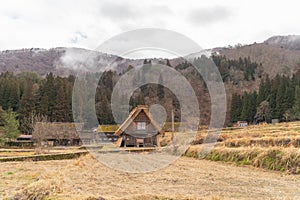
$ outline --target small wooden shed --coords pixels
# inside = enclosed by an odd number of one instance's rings
[[[238,121],[237,123],[237,127],[244,127],[248,126],[248,122],[246,121]]]
[[[117,136],[114,134],[119,127],[117,126],[119,125],[99,125],[96,131],[97,131],[99,138],[99,143],[101,143],[116,142],[118,140],[118,136]]]
[[[158,134],[163,134],[163,130],[153,118],[149,111],[149,107],[145,105],[139,105],[131,111],[128,117],[118,129],[114,134],[119,137],[118,141],[117,141],[116,145],[120,147],[150,147],[159,146],[158,139]]]

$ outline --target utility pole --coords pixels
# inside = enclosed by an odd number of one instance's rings
[[[171,119],[172,117],[172,135],[171,140],[172,138],[172,144],[174,144],[174,140],[173,142],[174,136],[174,111],[172,107]]]

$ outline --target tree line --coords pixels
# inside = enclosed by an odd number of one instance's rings
[[[241,95],[236,93],[232,95],[231,108],[231,114],[230,118],[232,123],[242,120],[243,121],[247,121],[251,123],[269,122],[273,119],[277,119],[280,121],[287,121],[300,120],[300,70],[299,70],[291,77],[283,75],[278,75],[271,79],[267,76],[261,81],[258,92],[245,92]]]
[[[4,117],[0,117],[0,127],[4,127],[5,122],[4,113],[9,113],[15,116],[17,127],[20,132],[28,134],[32,133],[33,127],[30,122],[33,117],[38,116],[45,116],[49,122],[74,122],[72,107],[72,94],[75,81],[75,77],[71,75],[67,77],[56,76],[51,72],[44,77],[40,77],[35,73],[28,72],[15,75],[10,72],[0,73],[0,107]],[[122,74],[111,70],[99,73],[87,73],[84,81],[83,88],[79,88],[80,92],[80,97],[75,100],[80,99],[85,107],[81,109],[83,117],[86,121],[87,126],[94,126],[98,123],[103,124],[114,124],[115,122],[110,107],[112,91],[117,81]],[[159,77],[159,82],[161,85],[147,85],[136,91],[134,96],[129,101],[131,108],[141,104],[145,104],[145,99],[157,96],[160,101],[164,98],[164,88],[162,87],[162,77]],[[95,82],[95,77],[101,77],[96,87],[95,104],[91,105],[92,99],[86,99],[86,88],[90,88]],[[97,119],[96,123],[91,117],[96,111]],[[142,74],[139,78],[143,79]]]
[[[22,133],[31,133],[32,129],[26,121],[34,114],[46,115],[51,122],[72,122],[72,111],[71,107],[72,99],[72,89],[74,81],[74,76],[64,77],[55,76],[50,72],[44,79],[35,73],[27,72],[16,75],[10,72],[7,72],[0,74],[0,97],[1,95],[0,107],[5,111],[15,113],[17,119],[20,124],[19,128]],[[6,121],[2,120],[2,124]]]
[[[123,74],[135,67],[130,66],[121,73],[114,71],[107,71],[96,73],[87,73],[83,81],[91,90],[95,85],[96,93],[94,100],[89,99],[82,93],[79,99],[86,107],[85,109],[81,108],[72,109],[72,98],[73,88],[75,81],[75,76],[62,77],[49,73],[45,77],[41,77],[35,73],[31,72],[26,72],[18,74],[14,74],[10,72],[0,74],[0,107],[2,108],[0,114],[0,128],[15,123],[17,128],[20,132],[30,134],[33,128],[29,122],[33,115],[44,116],[51,122],[73,122],[73,112],[82,114],[82,116],[90,126],[94,126],[98,124],[113,124],[115,123],[110,106],[111,102],[111,95],[115,85]],[[300,119],[300,70],[291,77],[278,75],[271,80],[268,76],[262,80],[258,91],[232,95],[230,121],[233,123],[240,120],[244,120],[255,123],[262,121],[269,121],[274,118],[287,121],[296,119]],[[133,93],[129,103],[130,109],[140,104],[146,104],[157,103],[163,105],[168,113],[169,112],[174,108],[175,116],[175,121],[180,121],[180,105],[175,95],[169,90],[163,86],[164,82],[163,77],[159,75],[157,84],[148,84],[136,89]],[[261,65],[251,61],[250,58],[241,58],[237,60],[227,58],[223,56],[213,55],[212,58],[220,71],[224,82],[235,82],[239,81],[232,72],[234,70],[242,75],[242,81],[253,81],[258,77]],[[176,66],[171,66],[170,61],[166,60],[164,64],[174,68],[187,78],[194,90],[201,104],[199,105],[205,120],[203,124],[209,121],[209,114],[210,102],[208,90],[200,75],[193,67],[191,63],[187,62],[180,63]],[[145,80],[145,71],[140,71],[135,77],[132,83],[134,85]],[[207,59],[199,58],[192,61],[202,64],[207,62]],[[143,64],[151,66],[151,60],[145,60]],[[16,119],[16,121],[8,120],[8,113]],[[91,117],[96,112],[97,121],[93,121]],[[97,84],[94,82],[96,77],[101,77]],[[124,97],[120,95],[119,101],[123,101]],[[80,91],[84,92],[84,86]],[[168,115],[168,120],[170,120],[170,113]],[[147,67],[142,69],[147,70]]]
[[[229,59],[225,57],[227,56],[221,55],[212,55],[212,59],[218,68],[224,82],[232,81],[235,83],[240,80],[247,81],[254,81],[255,79],[255,75],[256,75],[260,78],[262,74],[261,70],[262,64],[260,63],[252,62],[250,58],[250,57],[241,58],[241,56],[238,60],[234,59]],[[234,77],[233,73],[231,73],[233,70],[242,72],[242,77],[236,78],[238,77]]]

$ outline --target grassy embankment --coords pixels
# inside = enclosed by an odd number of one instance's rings
[[[256,167],[279,171],[284,171],[296,174],[300,174],[300,122],[295,122],[291,123],[281,123],[272,125],[268,124],[251,126],[243,128],[227,128],[222,131],[220,135],[219,140],[212,151],[203,158],[210,160],[217,161],[233,162],[239,165],[251,165]],[[203,140],[205,137],[204,131],[200,132],[194,139],[193,144],[186,153],[185,155],[191,157],[199,157]]]

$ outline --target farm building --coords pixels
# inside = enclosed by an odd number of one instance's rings
[[[159,134],[163,134],[163,131],[156,121],[152,117],[149,111],[148,106],[140,105],[133,109],[130,113],[128,117],[119,128],[115,131],[115,135],[119,137],[117,142],[117,146],[122,147],[144,147],[159,146],[157,135]]]
[[[19,135],[14,141],[7,141],[5,142],[5,146],[24,147],[32,147],[33,145],[33,143],[31,139],[32,137],[32,135],[28,135],[23,134]]]
[[[244,127],[248,126],[248,122],[246,121],[238,121],[237,124],[238,127]]]
[[[32,135],[20,134],[22,135],[20,135],[16,138],[16,142],[12,143],[13,144],[17,146],[28,147],[32,147],[33,145],[32,139]]]
[[[276,124],[280,122],[280,120],[278,119],[272,119],[271,122],[272,124]]]
[[[91,139],[91,135],[84,135],[84,134],[79,136],[77,129],[82,129],[83,125],[79,124],[69,123],[64,123],[55,122],[51,123],[37,123],[33,132],[32,136],[32,140],[36,142],[47,142],[50,146],[65,145],[77,145],[81,144],[81,140],[89,140]]]
[[[116,142],[118,139],[118,135],[117,137],[114,133],[118,130],[119,126],[117,125],[99,125],[97,129],[98,137],[99,137],[98,140],[99,143]]]
[[[32,137],[32,135],[31,135],[22,134],[18,136],[16,140],[19,141],[31,141]]]

